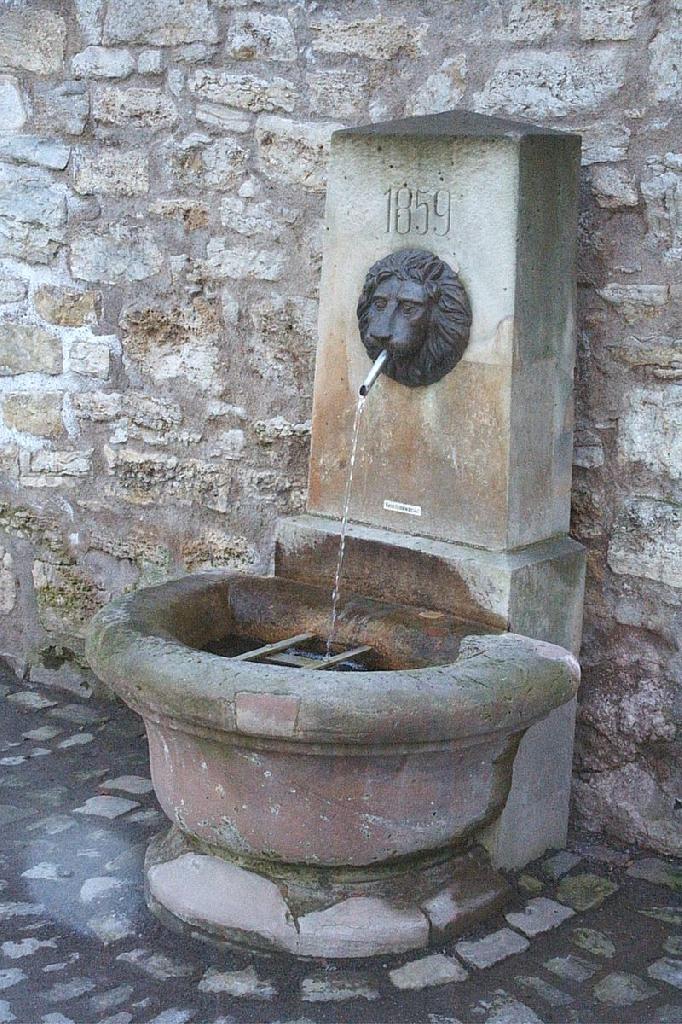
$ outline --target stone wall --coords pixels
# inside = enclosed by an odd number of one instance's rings
[[[682,350],[679,307],[682,248],[682,157],[676,112],[682,99],[681,0],[288,0],[7,0],[0,11],[0,615],[0,652],[33,677],[75,687],[89,684],[82,662],[82,629],[94,611],[116,593],[175,574],[214,565],[267,571],[275,517],[302,510],[305,496],[326,153],[336,126],[462,106],[582,131],[584,138],[574,533],[589,549],[584,666],[575,787],[580,822],[670,853],[680,842],[674,738],[682,669],[678,648],[682,578]]]

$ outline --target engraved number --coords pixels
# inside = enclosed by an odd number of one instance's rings
[[[440,237],[447,235],[451,226],[451,196],[449,190],[441,189],[432,194],[420,189],[411,189],[406,184],[397,188],[391,187],[384,194],[386,198],[386,233],[394,232],[403,235],[413,232],[420,235],[425,235],[430,231]]]

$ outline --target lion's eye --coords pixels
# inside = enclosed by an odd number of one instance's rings
[[[386,308],[387,304],[387,300],[382,297],[375,297],[373,301],[373,305],[378,309],[382,310]]]
[[[416,304],[408,301],[404,301],[400,304],[403,312],[407,314],[413,313],[417,308]]]

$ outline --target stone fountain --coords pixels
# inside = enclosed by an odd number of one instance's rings
[[[272,578],[217,571],[183,578],[121,598],[96,616],[87,647],[92,666],[146,722],[155,793],[173,825],[150,843],[144,868],[148,906],[167,923],[215,941],[307,957],[357,957],[417,950],[455,935],[503,904],[509,891],[499,869],[520,866],[566,839],[584,568],[583,549],[567,537],[571,476],[575,280],[574,269],[579,138],[460,111],[339,131],[333,138],[327,205],[307,515],[279,521]],[[346,546],[332,650],[325,650],[342,528]],[[357,458],[348,522],[344,516],[354,423],[357,429]],[[357,394],[373,363],[366,408],[357,419]]]

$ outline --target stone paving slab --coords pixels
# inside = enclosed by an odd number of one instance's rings
[[[43,691],[0,673],[0,750],[13,761],[0,770],[0,1024],[682,1024],[682,911],[677,888],[680,866],[644,851],[611,849],[600,837],[576,836],[569,851],[558,851],[508,878],[516,897],[509,906],[464,936],[427,952],[341,963],[260,956],[214,947],[167,931],[145,908],[141,863],[148,840],[166,825],[149,784],[146,741],[141,720],[120,705]],[[33,693],[36,699],[4,700],[5,695]]]

